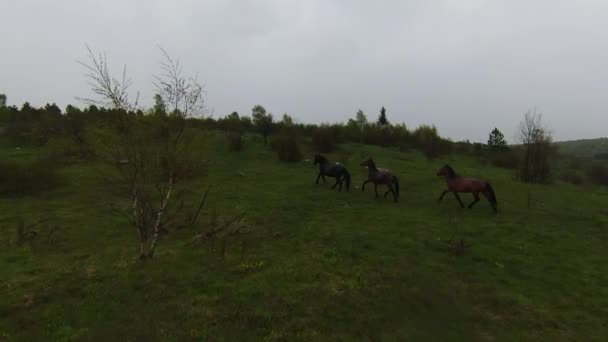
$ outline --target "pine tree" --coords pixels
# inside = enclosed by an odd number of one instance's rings
[[[388,125],[389,123],[386,116],[386,111],[384,107],[382,107],[380,113],[378,120],[378,124],[381,125]]]
[[[508,149],[508,145],[505,139],[503,134],[496,128],[494,128],[489,135],[488,143],[487,144],[490,151],[502,151]]]

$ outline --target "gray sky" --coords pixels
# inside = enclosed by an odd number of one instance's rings
[[[0,69],[0,93],[7,93],[9,104],[57,102],[62,108],[69,103],[78,103],[75,96],[90,96],[81,68],[75,61],[85,58],[85,42],[96,50],[105,51],[116,73],[125,63],[134,82],[133,90],[140,90],[145,104],[151,104],[153,93],[152,80],[161,59],[157,46],[162,45],[171,55],[179,56],[188,73],[197,73],[207,86],[209,106],[217,117],[235,111],[249,115],[252,105],[260,103],[277,116],[287,111],[300,122],[345,121],[361,107],[370,120],[375,120],[381,106],[386,106],[388,119],[394,123],[403,122],[412,128],[424,123],[434,123],[442,135],[458,140],[485,141],[490,130],[496,125],[512,141],[519,121],[525,111],[536,106],[557,140],[608,136],[608,0],[415,0],[411,1],[315,0],[204,0],[180,1],[130,0],[7,0],[2,3]]]

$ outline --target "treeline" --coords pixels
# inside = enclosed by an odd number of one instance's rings
[[[313,124],[294,123],[293,119],[286,114],[278,121],[260,105],[253,108],[251,117],[234,112],[224,117],[216,118],[207,117],[201,118],[188,118],[187,123],[193,127],[219,130],[236,133],[258,133],[267,139],[271,136],[278,136],[288,133],[300,137],[310,137],[315,148],[320,152],[331,152],[338,143],[354,142],[389,147],[396,147],[404,149],[420,149],[430,158],[453,152],[455,145],[452,141],[441,137],[434,126],[423,126],[411,131],[403,124],[398,125],[371,123],[361,117],[360,111],[358,120],[351,119],[346,124],[338,123],[317,125]],[[82,109],[69,105],[64,112],[56,104],[48,104],[37,109],[26,102],[20,109],[15,106],[0,108],[0,121],[4,134],[13,144],[26,145],[40,145],[46,143],[51,136],[71,134],[77,139],[83,139],[82,135],[87,127],[102,122],[111,123],[121,117],[121,111],[92,105]],[[128,114],[150,121],[172,116],[163,111],[153,109],[147,112],[140,110]]]
[[[381,114],[377,122],[369,122],[362,111],[358,112],[355,119],[350,119],[347,123],[315,124],[295,123],[291,116],[285,114],[277,120],[260,105],[255,105],[252,111],[252,116],[240,115],[234,112],[222,118],[190,119],[193,123],[229,132],[249,132],[258,133],[265,137],[287,135],[301,137],[309,137],[315,150],[322,153],[331,152],[339,144],[350,142],[397,148],[404,150],[415,149],[421,150],[428,158],[433,158],[453,152],[455,145],[453,141],[441,137],[434,126],[423,125],[414,130],[409,130],[405,124],[392,125],[386,119],[385,109],[381,110]]]
[[[468,155],[495,166],[514,170],[522,181],[545,183],[557,178],[570,183],[582,183],[586,177],[595,183],[608,184],[608,169],[604,163],[588,164],[583,171],[580,166],[570,167],[573,163],[549,162],[558,158],[557,150],[538,122],[531,121],[527,115],[521,126],[529,125],[530,136],[524,137],[521,145],[512,147],[507,144],[502,133],[496,127],[491,131],[486,144],[463,141],[457,142],[441,137],[435,126],[424,125],[412,130],[404,124],[391,124],[388,120],[385,107],[381,109],[378,118],[373,121],[368,120],[364,112],[360,110],[345,123],[317,124],[296,123],[290,115],[286,114],[277,119],[261,105],[255,105],[250,115],[242,115],[236,112],[217,118],[207,117],[186,119],[186,124],[192,128],[226,131],[230,149],[237,151],[245,146],[243,134],[259,134],[263,139],[265,146],[270,140],[270,147],[278,153],[280,159],[286,161],[297,161],[303,156],[298,145],[304,140],[310,143],[315,151],[325,153],[333,151],[341,143],[359,143],[394,148],[404,151],[418,150],[430,160],[450,154]],[[68,105],[64,112],[56,104],[48,104],[43,107],[36,108],[25,102],[22,107],[0,107],[0,138],[12,146],[43,145],[53,136],[70,137],[76,147],[70,148],[72,155],[89,156],[93,153],[87,146],[86,131],[97,125],[113,125],[127,115],[152,124],[170,120],[173,114],[167,113],[163,104],[158,104],[148,111],[141,110],[128,112],[91,105],[83,109]],[[551,169],[551,164],[569,165],[556,172]]]

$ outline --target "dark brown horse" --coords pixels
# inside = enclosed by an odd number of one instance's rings
[[[359,165],[368,167],[368,179],[362,183],[362,192],[366,184],[371,182],[374,183],[375,197],[378,197],[377,184],[383,184],[387,185],[388,189],[384,195],[385,199],[389,193],[393,193],[394,202],[397,202],[399,197],[399,185],[398,178],[393,174],[389,171],[377,168],[372,158],[370,158]]]
[[[483,194],[487,198],[495,212],[497,212],[497,200],[492,186],[487,181],[471,178],[465,178],[455,173],[455,172],[449,165],[445,164],[437,173],[437,176],[441,176],[445,177],[447,185],[447,190],[444,190],[439,199],[440,202],[446,193],[452,192],[463,209],[464,205],[458,193],[472,193],[474,197],[474,201],[467,207],[470,209],[480,200],[479,193]]]
[[[351,179],[350,173],[348,171],[345,167],[339,164],[331,163],[328,159],[321,155],[317,154],[314,157],[314,165],[319,164],[319,173],[316,180],[316,184],[318,184],[320,177],[326,184],[325,176],[332,177],[336,178],[336,182],[331,189],[333,189],[339,185],[339,191],[342,191],[342,183],[344,182],[346,186],[346,190],[349,191]]]

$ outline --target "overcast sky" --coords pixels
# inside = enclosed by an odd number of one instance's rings
[[[538,107],[557,140],[608,136],[608,0],[411,0],[380,1],[280,0],[174,0],[170,1],[140,0],[6,0],[1,5],[0,93],[7,93],[9,105],[20,105],[26,100],[37,106],[52,101],[64,107],[78,96],[91,96],[77,61],[86,57],[85,42],[97,51],[105,51],[116,73],[125,63],[134,82],[133,90],[140,90],[145,104],[150,105],[154,94],[152,80],[161,59],[157,46],[161,45],[172,55],[180,57],[188,73],[198,73],[208,92],[208,105],[216,117],[235,111],[249,115],[252,106],[259,103],[277,116],[287,111],[300,122],[345,121],[361,107],[370,120],[375,120],[382,105],[386,107],[389,121],[415,127],[423,123],[435,124],[442,135],[458,140],[485,141],[490,130],[496,125],[512,142],[519,120],[528,109]]]

